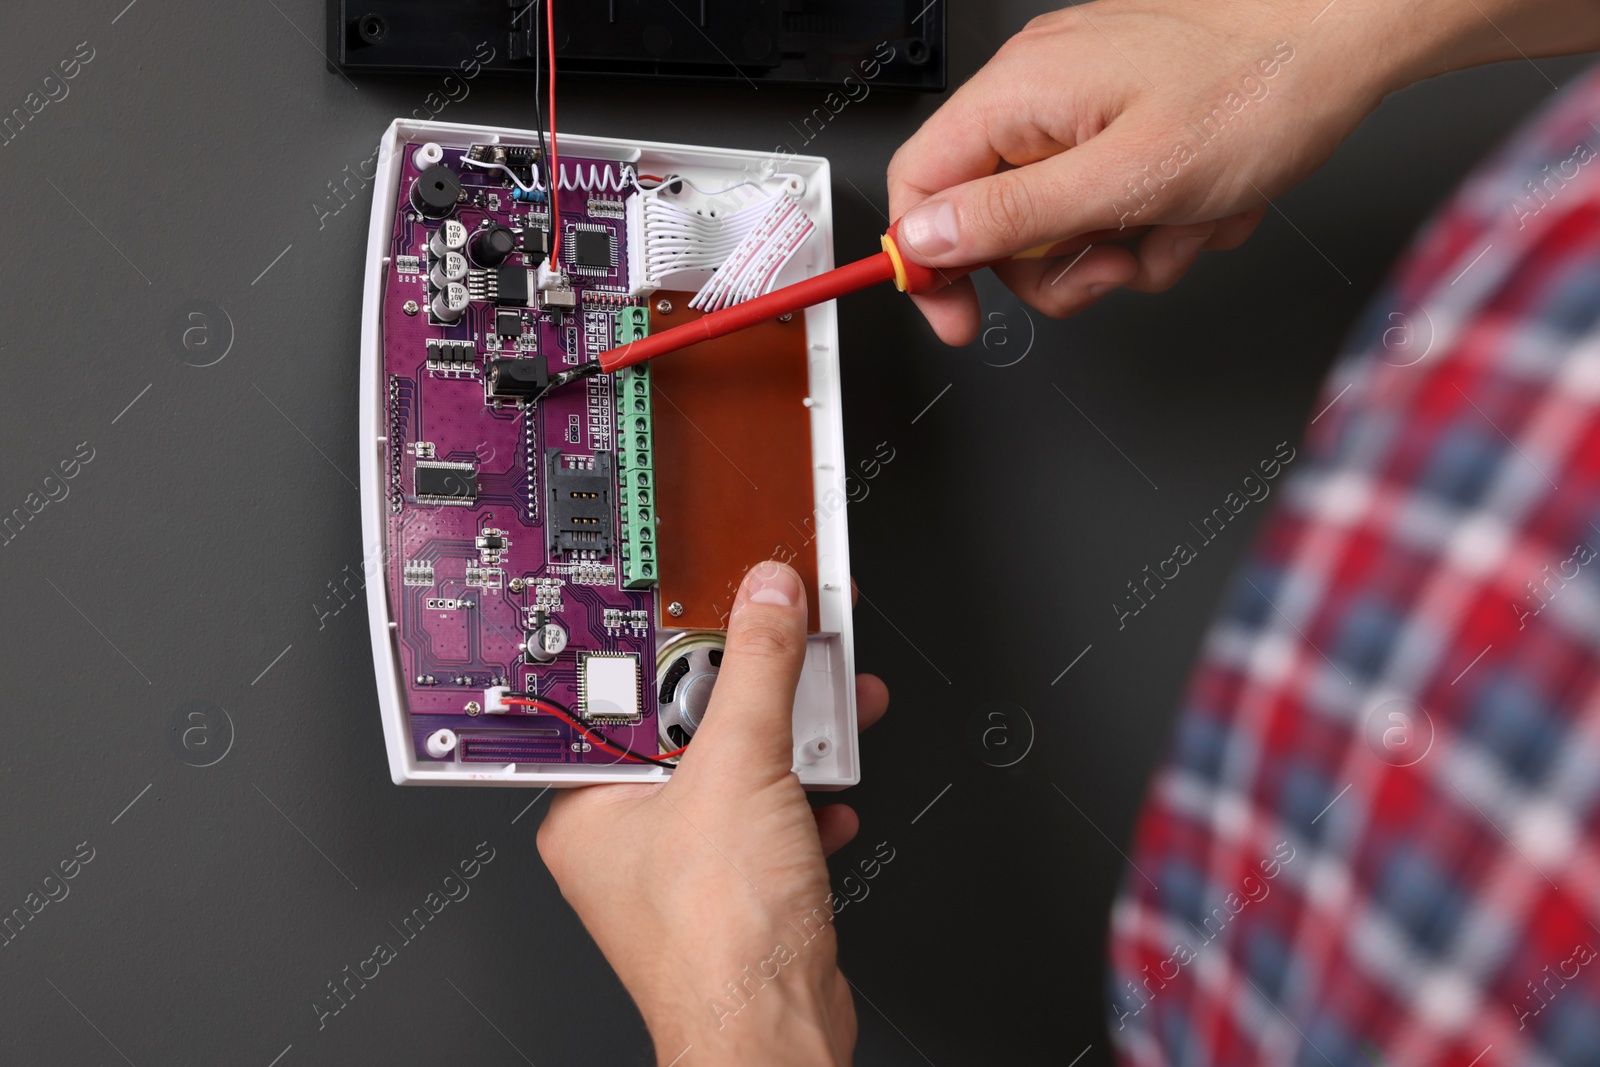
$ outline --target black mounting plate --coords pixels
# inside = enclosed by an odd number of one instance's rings
[[[942,91],[946,83],[945,3],[941,0],[571,0],[555,7],[556,55],[561,76],[600,75],[699,82],[792,85],[841,84],[849,77],[882,88]],[[326,0],[329,64],[347,74],[461,72],[464,64],[477,63],[486,72],[533,75],[534,19],[544,19],[544,8],[527,0]]]

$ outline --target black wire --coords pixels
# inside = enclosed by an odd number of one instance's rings
[[[532,6],[534,27],[532,39],[535,63],[534,114],[540,149],[536,172],[543,168],[546,197],[546,209],[548,217],[551,197],[552,182],[542,107],[543,93],[542,58],[544,51],[540,44],[540,27],[541,21],[539,8],[542,0],[533,0]]]
[[[543,48],[540,41],[541,28],[540,5],[546,0],[533,0],[533,47],[535,62],[535,87],[533,96],[534,114],[540,149],[538,167],[543,170],[546,195],[546,213],[550,216],[551,192],[559,178],[550,168],[542,105],[544,89],[542,70]],[[622,743],[607,736],[591,724],[584,723],[583,728],[574,731],[581,735],[586,732],[603,743],[619,750],[631,758],[669,769],[674,768],[676,764],[637,752]],[[554,706],[578,723],[582,718],[555,700],[529,693],[516,693],[507,695],[528,699],[536,699]]]
[[[601,742],[617,749],[632,758],[669,769],[676,768],[676,764],[637,752],[622,743],[607,736],[591,724],[584,723],[582,729],[574,729],[580,735],[587,733]],[[535,700],[555,707],[576,722],[582,722],[581,717],[565,706],[552,699],[530,693],[508,693],[507,696],[522,699]]]
[[[543,0],[533,0],[533,47],[535,62],[535,87],[533,96],[534,114],[540,149],[538,167],[543,169],[546,195],[546,213],[551,216],[551,191],[559,178],[550,168],[548,150],[542,106],[544,87],[542,71],[543,48],[540,41],[542,21],[539,9]],[[676,764],[637,752],[622,743],[607,736],[591,724],[584,723],[583,728],[574,731],[581,735],[586,732],[603,743],[619,750],[631,758],[669,769],[674,768]],[[582,719],[568,708],[549,698],[526,693],[509,694],[525,699],[536,699],[554,706],[578,723]]]

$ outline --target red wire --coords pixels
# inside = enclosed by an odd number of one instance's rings
[[[558,193],[560,181],[560,171],[556,129],[556,102],[555,98],[556,60],[554,37],[553,0],[545,0],[549,75],[548,81],[550,152],[550,211],[552,227],[552,238],[549,264],[553,271],[559,271],[559,249],[561,229],[558,206]]]
[[[553,714],[574,729],[580,732],[596,746],[613,755],[636,762],[646,762],[623,750],[611,745],[553,704],[537,699],[505,697],[504,702],[509,705],[532,707]],[[686,746],[655,758],[662,759],[679,756],[686,750]]]
[[[550,155],[550,210],[552,226],[552,238],[549,262],[553,270],[559,270],[559,253],[561,229],[558,200],[560,177],[555,91],[556,75],[556,54],[554,36],[553,0],[545,0],[549,76],[548,80]],[[557,707],[544,701],[507,697],[506,704],[533,707],[554,715],[579,732],[604,751],[625,759],[641,762],[637,757],[611,745]],[[685,746],[656,758],[670,758],[679,756],[686,750]]]
[[[540,700],[508,697],[504,701],[510,705],[533,707],[554,715],[579,732],[601,749],[621,758],[632,759],[627,753],[609,744],[580,723],[552,704]]]

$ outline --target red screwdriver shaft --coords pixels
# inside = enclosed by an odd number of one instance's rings
[[[891,280],[901,290],[915,295],[935,291],[974,271],[1009,261],[1005,259],[973,266],[940,268],[921,265],[901,255],[896,239],[897,222],[883,237],[883,252],[823,273],[604,352],[593,361],[551,377],[552,388],[595,372],[609,373],[717,337]],[[1023,259],[1074,254],[1093,244],[1126,241],[1143,233],[1144,227],[1113,231],[1097,231],[1033,249],[1008,259]]]
[[[645,337],[601,354],[599,360],[601,372],[609,373],[712,338],[718,337],[894,279],[895,269],[888,251],[874,255],[720,310],[708,313],[694,320]]]

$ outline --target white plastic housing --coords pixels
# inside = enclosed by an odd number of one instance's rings
[[[391,775],[396,784],[467,784],[513,786],[567,786],[607,782],[664,780],[672,772],[647,764],[591,765],[444,763],[418,760],[413,751],[387,584],[387,452],[382,327],[382,297],[399,189],[403,145],[429,141],[454,147],[477,143],[536,144],[531,131],[396,119],[385,132],[380,147],[364,280],[359,419],[363,535],[368,554],[367,601],[381,715]],[[815,541],[818,564],[820,632],[809,638],[806,662],[796,694],[793,730],[796,769],[805,787],[822,790],[841,789],[859,781],[846,507],[846,493],[837,322],[831,302],[805,311],[808,346]],[[645,173],[680,173],[707,188],[780,171],[803,178],[804,192],[796,199],[818,228],[777,279],[780,286],[833,268],[831,177],[826,158],[790,155],[776,161],[769,153],[583,136],[563,132],[559,141],[564,155],[629,162]],[[658,643],[681,632],[662,628]]]

